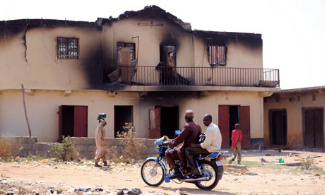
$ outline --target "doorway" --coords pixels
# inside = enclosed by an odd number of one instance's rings
[[[67,136],[74,137],[87,137],[88,135],[88,107],[86,106],[71,106],[63,105],[59,107],[59,141],[63,140],[62,139],[62,136],[67,137]]]
[[[161,107],[161,136],[167,135],[170,139],[174,138],[175,129],[176,130],[180,129],[179,128],[179,123],[178,118],[179,120],[178,111],[178,107]]]
[[[219,105],[218,110],[218,114],[219,116],[218,121],[218,125],[222,135],[222,148],[227,148],[231,147],[231,133],[234,128],[234,124],[239,123],[240,124],[240,128],[242,132],[243,136],[242,144],[242,148],[250,148],[250,106],[239,106],[223,105]]]
[[[304,142],[304,146],[310,148],[320,148],[324,147],[323,136],[324,127],[323,129],[324,122],[323,121],[323,116],[324,108],[302,108],[303,118],[303,128]]]
[[[236,123],[239,123],[239,106],[229,106],[229,134],[230,146],[232,145],[231,136],[232,130],[234,130],[234,127]]]
[[[269,127],[270,133],[269,131],[270,137],[270,141],[272,145],[284,145],[284,147],[287,143],[287,114],[286,109],[283,109],[279,110],[270,110],[269,113]]]
[[[119,133],[125,132],[125,130],[123,128],[124,125],[125,127],[125,123],[133,123],[133,106],[114,106],[114,135],[116,139]]]
[[[160,45],[160,61],[166,65],[171,67],[176,68],[176,46],[172,45]]]
[[[149,138],[153,139],[161,137],[165,135],[172,139],[174,136],[175,130],[179,130],[179,111],[178,107],[163,107],[159,106],[153,109],[149,109]]]

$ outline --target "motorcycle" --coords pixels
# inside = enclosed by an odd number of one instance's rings
[[[206,190],[211,190],[217,186],[218,182],[222,179],[223,173],[223,165],[222,163],[223,153],[219,152],[215,152],[205,156],[199,156],[195,157],[195,163],[199,171],[199,174],[193,175],[186,171],[179,160],[175,160],[175,163],[181,173],[182,174],[178,177],[171,180],[179,184],[183,182],[194,183],[199,189]],[[168,138],[169,137],[165,136],[157,140],[153,143],[157,152],[157,157],[150,157],[145,160],[141,167],[141,176],[143,180],[147,185],[152,186],[159,186],[165,181],[166,183],[170,182],[169,174],[170,175],[174,174],[174,169],[170,169],[166,166],[167,162],[166,161],[165,154],[166,150],[169,150],[168,145]]]

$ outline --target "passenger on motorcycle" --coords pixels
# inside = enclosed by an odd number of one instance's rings
[[[187,166],[187,163],[185,155],[185,148],[189,146],[191,143],[195,143],[196,142],[198,137],[201,132],[201,128],[197,123],[193,121],[194,115],[193,111],[191,110],[187,110],[185,114],[185,118],[186,124],[179,135],[174,139],[168,142],[168,145],[171,150],[167,150],[165,154],[166,159],[171,169],[174,169],[174,174],[168,178],[173,179],[181,175],[180,170],[179,172],[179,167],[176,167],[174,160],[180,160],[184,168],[185,167]],[[182,146],[176,148],[180,143],[181,145]]]
[[[194,156],[199,155],[207,155],[213,152],[221,151],[219,150],[221,149],[222,137],[220,131],[217,125],[212,122],[212,117],[210,114],[206,114],[203,119],[203,122],[206,127],[207,125],[207,129],[203,132],[205,135],[205,139],[202,143],[198,144],[192,143],[185,149],[186,155],[186,157],[188,161],[188,165],[191,169],[190,173],[194,174],[194,175],[199,173],[199,172],[195,164]]]

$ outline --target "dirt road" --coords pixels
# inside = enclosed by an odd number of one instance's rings
[[[108,168],[95,168],[92,161],[86,160],[79,162],[73,162],[59,163],[55,162],[50,159],[45,159],[38,161],[23,161],[18,159],[14,162],[8,162],[0,161],[0,194],[16,194],[20,193],[43,194],[115,194],[120,189],[140,188],[143,194],[178,194],[181,192],[187,194],[224,194],[224,195],[237,194],[325,194],[325,152],[288,151],[290,150],[279,152],[272,150],[252,151],[244,151],[243,160],[242,164],[246,165],[247,169],[238,169],[226,166],[224,176],[215,189],[211,191],[204,191],[200,190],[193,184],[185,183],[181,184],[177,184],[173,182],[165,183],[158,187],[149,187],[141,180],[140,171],[141,164],[130,165],[121,163],[113,164]],[[313,168],[310,170],[301,170],[300,166],[287,166],[299,164],[299,163],[308,156],[318,168]],[[279,158],[283,159],[286,164],[281,164],[277,163]]]

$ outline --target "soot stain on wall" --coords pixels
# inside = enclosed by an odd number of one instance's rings
[[[22,34],[22,38],[24,42],[26,53],[25,51],[25,57],[27,62],[27,54],[26,34],[28,30],[41,27],[53,28],[58,27],[85,27],[102,31],[102,25],[108,24],[109,25],[120,20],[131,18],[136,18],[146,20],[154,20],[166,22],[173,25],[169,28],[164,30],[164,35],[159,45],[174,46],[176,55],[180,45],[179,40],[180,36],[191,34],[200,38],[208,45],[211,44],[226,45],[230,42],[236,42],[244,45],[250,48],[254,49],[262,47],[262,40],[260,34],[223,32],[191,30],[190,24],[183,22],[175,16],[156,6],[146,6],[143,10],[137,11],[127,11],[119,16],[118,18],[99,19],[95,22],[69,21],[64,20],[32,19],[26,19],[7,21],[0,21],[0,39],[7,39],[19,34]],[[103,56],[102,45],[98,44],[87,56],[83,56],[81,63],[88,81],[90,88],[97,89],[107,88],[109,89],[116,90],[124,87],[124,85],[118,85],[105,83],[106,75],[110,72],[109,67],[115,64],[113,59],[106,59],[103,63]]]
[[[96,47],[92,49],[92,50],[88,55],[88,56],[83,57],[85,58],[82,62],[82,66],[83,68],[89,84],[90,86],[90,88],[96,88],[100,85],[102,84],[102,79],[103,81],[102,74],[103,76],[102,57],[102,49],[101,45],[97,45]]]
[[[197,30],[193,32],[196,36],[200,37],[207,45],[215,44],[219,45],[226,46],[231,42],[233,42],[242,44],[248,48],[254,49],[258,49],[262,47],[262,41],[261,34],[245,33],[222,32],[208,31],[201,31]]]

